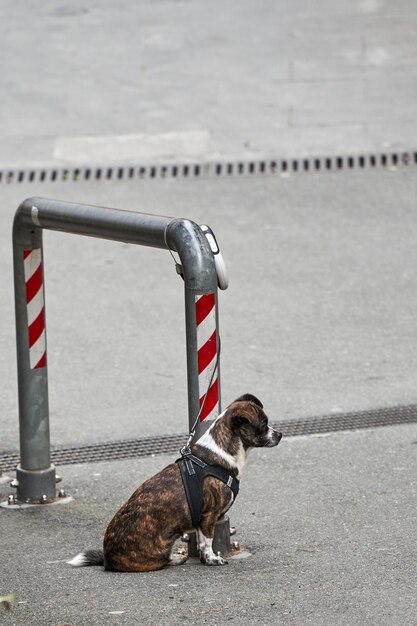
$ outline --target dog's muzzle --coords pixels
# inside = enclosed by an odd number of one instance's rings
[[[282,433],[279,432],[271,428],[269,428],[269,430],[264,447],[273,447],[279,444],[280,441],[282,437]]]

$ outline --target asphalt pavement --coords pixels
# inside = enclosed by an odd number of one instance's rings
[[[18,511],[1,509],[1,589],[17,594],[10,613],[1,612],[2,625],[57,626],[64,623],[72,626],[212,624],[284,625],[387,626],[416,624],[416,448],[417,438],[414,424],[366,431],[284,439],[276,449],[252,452],[242,478],[240,494],[230,512],[231,523],[238,529],[234,538],[252,555],[215,569],[194,562],[146,574],[105,573],[101,567],[72,568],[65,562],[86,547],[99,547],[108,521],[137,485],[173,459],[166,456],[115,462],[60,467],[68,491],[75,499],[68,504]],[[6,485],[0,485],[0,495],[8,494]]]
[[[14,212],[24,197],[39,196],[186,218],[211,225],[217,236],[231,277],[228,290],[220,293],[221,373],[223,405],[246,391],[259,396],[272,421],[417,404],[415,312],[417,308],[416,165],[352,169],[232,176],[79,181],[7,183],[9,170],[61,166],[178,164],[397,152],[415,153],[417,67],[416,8],[410,0],[392,4],[383,0],[267,2],[255,1],[211,3],[161,0],[117,5],[109,2],[5,2],[0,5],[0,200],[1,323],[0,328],[0,454],[19,449],[11,231]],[[307,437],[284,438],[278,449],[252,453],[231,518],[238,539],[251,556],[214,569],[194,563],[149,574],[109,574],[99,568],[73,569],[64,562],[85,547],[99,547],[107,522],[137,484],[172,460],[168,455],[57,467],[70,503],[19,510],[0,508],[0,594],[15,594],[10,613],[0,606],[0,623],[19,626],[94,626],[146,624],[259,624],[399,626],[417,624],[416,485],[416,427],[412,424]],[[187,415],[183,289],[169,252],[45,231],[44,247],[51,445],[74,446],[187,431]],[[0,478],[0,501],[7,499],[12,472]]]
[[[231,513],[232,524],[238,526],[238,539],[253,555],[216,571],[193,563],[147,575],[112,575],[98,569],[74,570],[63,562],[83,548],[99,546],[107,521],[136,485],[171,460],[165,456],[57,468],[72,502],[41,509],[1,510],[1,590],[17,594],[10,613],[2,613],[4,623],[20,625],[70,626],[196,623],[398,625],[415,623],[416,427],[406,425],[325,436],[285,439],[276,450],[252,453],[240,497]],[[271,420],[416,403],[414,331],[417,262],[414,233],[415,170],[329,174],[237,180],[75,184],[42,187],[45,195],[112,206],[186,216],[211,224],[218,235],[232,277],[229,289],[221,294],[222,380],[224,404],[245,390],[259,395]],[[168,252],[45,232],[45,262],[52,445],[76,445],[187,430],[182,287]],[[32,191],[27,185],[3,187],[2,259],[7,281],[2,296],[2,451],[19,449],[14,347],[10,226],[17,202]],[[7,481],[0,486],[3,502],[11,491]]]

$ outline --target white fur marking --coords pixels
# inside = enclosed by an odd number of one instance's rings
[[[223,565],[227,563],[221,556],[217,556],[213,551],[212,547],[213,539],[206,537],[199,527],[197,530],[198,548],[203,562],[209,565]]]
[[[199,529],[198,530],[198,545],[199,549],[203,554],[205,557],[209,557],[211,558],[215,557],[214,553],[212,549],[212,545],[213,539],[211,538],[206,537],[203,532]]]
[[[216,419],[210,427],[197,442],[200,445],[208,449],[222,458],[229,466],[238,470],[238,478],[239,478],[246,461],[247,455],[241,442],[240,443],[238,452],[236,456],[232,456],[220,447],[213,438],[210,432],[216,422],[223,414]]]
[[[66,562],[68,564],[74,567],[81,567],[86,565],[87,560],[85,554],[82,552],[75,556],[72,560]]]
[[[278,431],[275,431],[272,427],[268,427],[268,440],[271,442],[275,441],[274,440],[274,433]]]

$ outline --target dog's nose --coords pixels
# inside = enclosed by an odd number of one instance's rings
[[[271,427],[269,427],[269,431],[267,440],[265,446],[268,447],[273,447],[277,445],[280,441],[282,437],[282,433],[277,431]]]

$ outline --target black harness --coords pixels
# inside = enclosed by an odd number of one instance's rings
[[[233,493],[234,499],[237,497],[239,490],[239,480],[230,474],[224,467],[217,465],[209,465],[197,457],[192,454],[188,453],[176,461],[180,470],[185,492],[191,515],[193,527],[198,528],[201,518],[203,499],[203,481],[206,476],[213,476],[217,478],[227,485]]]

